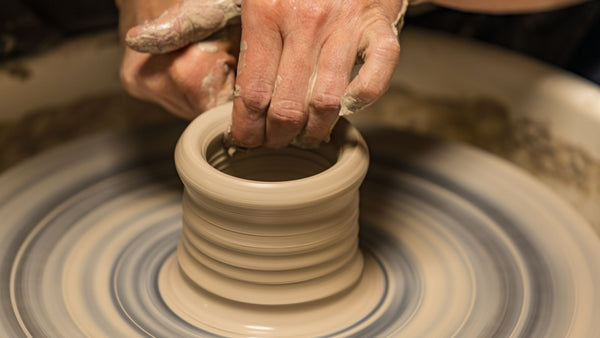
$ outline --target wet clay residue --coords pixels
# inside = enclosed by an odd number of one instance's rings
[[[548,127],[538,122],[522,117],[514,117],[503,104],[493,99],[482,97],[464,98],[460,99],[430,96],[410,92],[401,88],[392,88],[386,95],[365,111],[354,115],[352,120],[367,122],[371,119],[376,119],[388,125],[440,138],[465,142],[509,160],[532,174],[572,204],[593,225],[596,232],[600,233],[600,160],[581,148],[553,136]]]

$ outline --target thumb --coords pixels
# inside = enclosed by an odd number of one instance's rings
[[[146,53],[161,54],[170,52],[181,48],[193,42],[201,41],[227,25],[239,17],[241,13],[241,0],[184,0],[171,7],[156,19],[132,28],[128,31],[125,40],[126,44],[135,51]]]

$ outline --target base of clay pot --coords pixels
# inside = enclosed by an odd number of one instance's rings
[[[357,284],[341,293],[318,301],[289,305],[255,305],[232,301],[215,295],[199,287],[182,272],[174,255],[167,259],[158,275],[158,288],[165,303],[175,314],[187,322],[209,333],[226,336],[267,336],[286,337],[336,335],[349,335],[360,329],[369,322],[369,318],[379,318],[378,310],[383,312],[388,286],[388,281],[379,262],[371,254],[365,253],[363,273]]]

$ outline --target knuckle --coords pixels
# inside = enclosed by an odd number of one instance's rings
[[[262,115],[267,108],[269,104],[271,98],[272,92],[272,86],[264,82],[260,81],[259,82],[251,83],[243,88],[241,90],[239,95],[244,105],[248,111],[252,115]]]
[[[285,101],[280,101],[273,105],[270,114],[269,114],[272,121],[278,123],[296,127],[303,127],[306,121],[307,114],[302,104],[296,101],[284,100]]]
[[[378,59],[382,60],[382,62],[390,62],[398,59],[400,52],[400,44],[395,36],[381,39],[375,47],[373,51],[374,56]]]
[[[339,96],[328,93],[321,92],[314,94],[310,102],[311,106],[314,110],[318,112],[329,113],[338,112],[340,108],[340,102],[341,96]]]
[[[370,53],[386,60],[393,60],[399,57],[400,51],[400,45],[398,37],[394,32],[389,22],[383,18],[376,18],[368,24],[365,30],[365,36],[368,45],[372,45],[366,49],[371,49]]]
[[[384,94],[388,87],[387,84],[381,81],[370,81],[369,84],[363,87],[363,94],[360,96],[363,97],[366,104],[370,103],[378,98]]]
[[[383,49],[389,53],[393,54],[394,55],[399,55],[401,50],[400,44],[397,37],[393,36],[394,37],[387,38],[384,42],[384,44]]]
[[[388,88],[388,83],[379,79],[376,79],[371,76],[365,76],[355,79],[358,81],[352,95],[351,96],[355,102],[345,102],[351,104],[352,106],[363,107],[370,104],[374,101],[379,97],[383,95]]]

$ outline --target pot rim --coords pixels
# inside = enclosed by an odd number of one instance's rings
[[[212,141],[226,132],[231,123],[232,101],[205,112],[191,122],[179,139],[175,154],[175,161],[178,173],[187,190],[197,191],[204,197],[225,204],[241,207],[300,208],[320,203],[322,201],[358,188],[368,169],[368,151],[366,143],[358,131],[345,119],[340,119],[336,128],[342,132],[345,139],[339,150],[337,161],[330,167],[315,175],[295,180],[271,182],[249,180],[229,175],[213,167],[207,160],[207,150]]]

